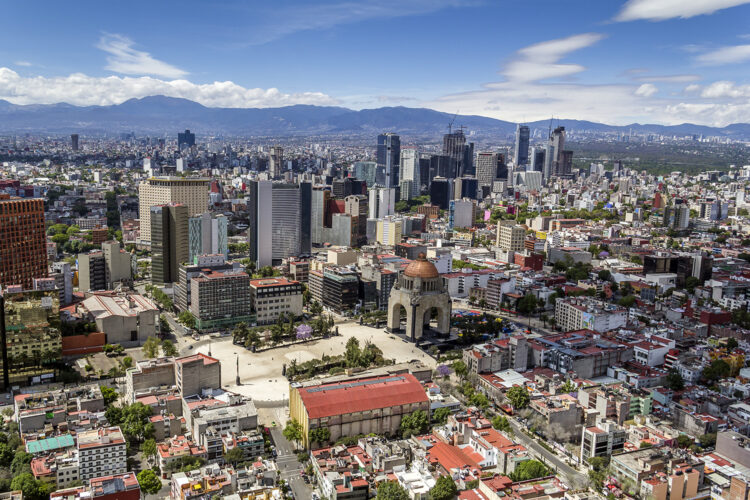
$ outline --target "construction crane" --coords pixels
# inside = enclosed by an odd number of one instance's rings
[[[457,111],[453,116],[450,121],[448,125],[448,130],[449,136],[452,132],[452,127],[455,120],[457,116],[459,111],[457,109]]]

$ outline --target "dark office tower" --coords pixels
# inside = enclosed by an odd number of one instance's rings
[[[430,187],[430,197],[431,203],[437,205],[442,209],[447,210],[451,199],[451,180],[441,177],[435,177],[432,181]]]
[[[563,150],[560,155],[560,159],[558,165],[557,176],[566,176],[572,174],[573,155],[573,151],[569,150]]]
[[[449,157],[450,165],[450,170],[448,178],[454,178],[460,176],[464,169],[464,163],[466,151],[466,138],[463,132],[460,128],[458,131],[447,134],[444,135],[443,154]]]
[[[183,133],[178,133],[178,149],[182,150],[184,148],[189,148],[195,145],[195,134],[190,132],[187,128]]]
[[[508,168],[503,154],[498,154],[497,167],[497,179],[502,180],[507,180],[508,176]]]
[[[478,190],[478,183],[476,178],[470,177],[462,177],[455,180],[454,187],[454,194],[453,199],[459,200],[464,198],[475,199],[477,198]]]
[[[177,204],[170,204],[150,207],[151,226],[152,278],[152,284],[161,286],[178,281],[178,269],[181,264],[187,262],[189,257],[189,227],[188,222],[189,214],[187,205]]]
[[[332,182],[332,191],[333,195],[337,198],[344,198],[352,194],[353,187],[352,184],[352,180],[348,178],[344,179],[337,179]]]
[[[474,160],[474,143],[472,142],[464,147],[464,158],[462,164],[462,169],[460,173],[461,176],[474,176],[476,172]]]
[[[11,198],[6,194],[0,194],[0,285],[4,286],[13,285],[22,285],[24,289],[32,289],[33,278],[46,278],[48,274],[46,239],[44,215],[44,201],[40,199],[31,199]]]
[[[79,135],[77,134],[71,134],[71,146],[73,151],[75,152],[79,150]]]
[[[449,156],[445,155],[433,155],[430,159],[430,166],[429,170],[430,182],[436,177],[452,178],[456,178],[455,172],[451,170],[451,160]]]
[[[530,130],[528,126],[518,124],[516,130],[514,156],[515,164],[516,166],[527,165],[529,164],[529,146]]]
[[[400,137],[393,133],[378,134],[377,145],[377,160],[376,183],[388,188],[397,187],[399,183],[399,170],[400,154],[401,150],[400,145]]]
[[[618,177],[622,175],[623,173],[623,166],[622,161],[619,160],[614,162],[614,166],[613,171],[614,175]]]
[[[545,149],[540,147],[534,147],[533,150],[531,169],[532,171],[543,172],[544,168],[545,158]]]
[[[420,175],[420,185],[429,187],[430,181],[431,180],[430,169],[431,160],[429,156],[422,155],[419,159]]]

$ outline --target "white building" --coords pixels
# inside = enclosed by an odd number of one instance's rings
[[[79,476],[81,480],[86,481],[92,478],[105,475],[122,474],[127,472],[126,444],[120,427],[110,427],[89,430],[79,433],[77,446],[80,470]]]

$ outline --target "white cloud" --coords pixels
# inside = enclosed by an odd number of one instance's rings
[[[636,78],[637,81],[657,82],[672,83],[683,83],[701,80],[701,76],[697,75],[689,74],[685,74],[683,75],[663,75],[645,76]]]
[[[296,104],[331,105],[337,104],[337,100],[323,93],[315,92],[307,92],[290,94],[283,93],[277,89],[246,88],[229,81],[206,84],[197,84],[184,80],[175,80],[167,81],[149,77],[127,77],[111,76],[102,78],[89,76],[79,73],[58,77],[23,77],[9,68],[0,67],[0,99],[4,99],[16,104],[46,104],[64,102],[76,105],[107,105],[118,104],[132,98],[160,95],[189,99],[209,107],[236,107],[240,108],[285,106]]]
[[[147,52],[136,50],[133,41],[127,37],[117,34],[107,34],[102,37],[96,47],[108,53],[106,69],[119,73],[129,75],[151,75],[169,78],[179,78],[189,73],[165,62],[155,59]]]
[[[480,3],[475,0],[382,0],[372,3],[353,1],[326,4],[304,5],[285,8],[276,8],[263,13],[253,6],[252,17],[258,20],[258,26],[251,30],[251,37],[248,43],[252,45],[267,43],[301,31],[324,30],[338,26],[376,19],[384,19],[426,14],[447,8],[472,6]]]
[[[734,98],[750,97],[750,85],[737,85],[733,82],[727,81],[717,81],[707,86],[702,90],[701,97],[706,98]]]
[[[686,86],[683,91],[685,93],[694,93],[698,91],[702,88],[701,85],[695,84],[691,84],[687,86]]]
[[[650,97],[658,92],[658,88],[654,85],[650,83],[644,83],[637,88],[634,93],[638,96],[643,97]]]
[[[28,67],[32,66],[32,63],[27,61],[18,61],[14,62],[14,65],[24,67]]]
[[[593,45],[603,38],[603,35],[595,33],[585,33],[554,40],[542,42],[523,48],[517,52],[517,58],[509,63],[501,72],[509,81],[526,82],[569,76],[586,70],[583,66],[576,64],[559,64],[558,61],[571,52]]]
[[[750,44],[744,45],[722,47],[713,51],[702,54],[696,57],[697,62],[704,65],[722,65],[740,63],[750,60]]]
[[[750,0],[629,0],[615,18],[616,21],[627,21],[640,20],[661,21],[676,18],[688,18],[700,15],[712,14],[716,11],[750,3]]]

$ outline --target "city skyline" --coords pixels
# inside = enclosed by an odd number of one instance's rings
[[[396,3],[276,2],[273,7],[248,6],[234,2],[212,3],[209,8],[198,2],[99,6],[83,4],[75,11],[51,2],[32,12],[23,4],[7,6],[7,19],[24,19],[33,15],[36,29],[30,37],[27,23],[13,23],[0,34],[0,98],[16,104],[67,103],[79,105],[105,105],[154,94],[183,97],[211,107],[272,107],[296,104],[337,105],[356,109],[400,105],[525,122],[554,116],[620,125],[635,122],[674,124],[686,122],[717,126],[746,121],[750,85],[742,63],[750,60],[747,25],[750,0],[703,0],[686,3],[669,0],[633,0],[608,3],[566,2],[564,9],[545,1],[523,3],[446,0],[409,0]]]

